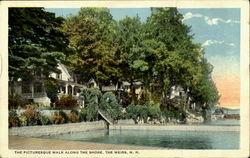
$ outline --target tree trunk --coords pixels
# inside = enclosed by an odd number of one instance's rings
[[[134,82],[133,84],[133,79],[130,80],[130,85],[131,95],[132,99],[131,104],[135,104],[136,100],[135,91]]]

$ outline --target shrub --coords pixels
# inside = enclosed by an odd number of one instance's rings
[[[136,124],[138,123],[137,121],[138,117],[140,120],[141,118],[144,114],[144,112],[142,106],[138,105],[129,105],[127,108],[127,114],[128,118],[129,118],[133,119]]]
[[[21,127],[22,126],[27,126],[27,119],[24,115],[20,115],[19,118]]]
[[[68,117],[66,113],[61,110],[59,112],[55,112],[54,117],[54,123],[57,124],[61,124],[69,122],[68,121]]]
[[[97,88],[87,88],[89,89],[85,89],[81,92],[81,96],[84,97],[85,104],[86,108],[86,120],[91,121],[93,121],[97,119],[98,113],[98,104],[100,99],[102,95],[100,90]]]
[[[182,110],[178,108],[174,108],[170,109],[163,109],[163,116],[164,114],[166,118],[171,119],[176,119],[181,121],[185,121],[186,117],[186,115],[185,111]]]
[[[9,120],[8,118],[9,122],[9,127],[16,127],[20,125],[20,121],[18,116],[16,112],[16,110],[10,110],[9,113]]]
[[[79,121],[79,117],[75,112],[71,112],[69,115],[69,118],[70,122],[74,123]]]
[[[131,118],[132,119],[137,123],[138,119],[140,120],[144,120],[145,124],[147,121],[148,117],[150,117],[152,119],[160,119],[162,114],[161,113],[160,105],[153,102],[151,102],[144,105],[129,105],[127,108],[127,118]]]
[[[52,124],[53,121],[48,117],[46,116],[42,116],[41,119],[41,124],[44,125],[48,125]]]
[[[107,92],[101,97],[101,101],[99,106],[100,108],[101,109],[107,112],[113,119],[117,119],[121,114],[121,110],[122,110],[118,103],[118,102],[115,95],[111,92]]]
[[[75,109],[73,109],[72,108],[71,113],[75,113],[75,114],[79,115],[79,111]]]
[[[86,120],[89,121],[93,121],[97,120],[98,112],[98,104],[94,103],[89,103],[86,108],[87,113]]]
[[[79,121],[86,121],[87,119],[87,113],[86,109],[81,109],[81,111],[79,113]]]
[[[36,125],[41,125],[41,117],[40,113],[36,111],[33,107],[28,107],[21,115],[21,117],[25,117],[27,122],[28,127],[29,126]]]
[[[30,103],[29,102],[28,99],[26,99],[22,97],[18,94],[14,93],[15,94],[9,95],[8,101],[9,109],[18,109],[16,108],[20,107],[24,108],[26,104]]]
[[[57,124],[61,124],[66,123],[65,119],[60,115],[54,115],[54,123]]]
[[[151,102],[147,104],[147,110],[148,116],[152,119],[160,119],[161,115],[161,113],[160,104],[157,104],[153,102]]]
[[[57,108],[70,109],[78,107],[77,100],[74,96],[70,95],[62,95],[60,99],[55,103],[55,107]]]
[[[50,78],[46,80],[45,79],[44,84],[45,90],[48,97],[49,98],[50,98],[52,108],[54,104],[58,99],[58,95],[57,97],[58,92],[58,90],[57,92],[59,86],[58,85],[57,81],[55,79],[51,78]]]

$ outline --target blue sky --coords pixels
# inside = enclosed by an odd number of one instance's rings
[[[194,38],[193,41],[202,45],[205,51],[205,56],[208,60],[214,67],[212,75],[221,96],[220,102],[226,106],[239,106],[240,80],[239,82],[240,74],[240,9],[236,8],[210,8],[212,9],[198,8],[200,9],[194,8],[196,9],[178,9],[180,13],[182,13],[184,17],[183,22],[191,27],[191,34],[194,34]],[[147,18],[151,13],[150,8],[110,8],[110,12],[115,20],[118,20],[126,16],[135,16],[138,14],[142,22],[145,22]],[[47,11],[54,12],[56,13],[56,16],[61,16],[66,17],[70,14],[77,14],[80,8],[66,8],[62,9],[58,8],[46,8]]]

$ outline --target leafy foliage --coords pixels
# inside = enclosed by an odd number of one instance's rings
[[[34,72],[41,70],[46,77],[48,77],[49,72],[59,72],[56,68],[58,61],[63,61],[66,55],[67,59],[66,64],[74,73],[79,75],[80,82],[85,82],[91,79],[95,79],[99,87],[110,84],[111,83],[115,85],[122,81],[126,81],[130,83],[130,91],[126,94],[121,94],[125,108],[128,104],[127,110],[129,117],[135,120],[140,119],[147,121],[147,118],[158,119],[162,116],[161,109],[166,117],[175,117],[185,120],[185,110],[191,107],[191,103],[196,103],[198,111],[205,111],[218,103],[219,97],[218,92],[211,76],[213,66],[208,62],[204,56],[205,52],[201,45],[193,42],[193,35],[190,34],[190,27],[182,23],[183,17],[176,8],[152,8],[152,13],[144,24],[141,22],[139,17],[126,17],[117,22],[113,20],[112,16],[107,8],[81,8],[78,14],[69,16],[64,20],[59,17],[55,18],[54,14],[46,12],[41,8],[10,8],[9,39],[9,59],[10,81],[14,83],[19,77],[23,80],[34,79]],[[86,110],[79,114],[79,120],[96,120],[98,115],[97,112],[98,108],[104,109],[115,118],[118,117],[120,110],[115,96],[111,93],[105,93],[103,97],[99,89],[93,88],[84,90],[82,94],[85,98]],[[53,103],[55,102],[57,107],[72,108],[77,105],[74,99],[65,97],[56,102],[57,99],[56,94],[56,83],[50,80],[46,89],[48,95]],[[182,87],[186,96],[182,98],[182,102],[176,105],[171,98],[171,87],[178,86]],[[141,100],[136,97],[135,91],[138,86],[138,82],[143,83],[143,88]],[[19,106],[15,99],[9,102],[15,106]],[[58,122],[65,122],[64,117],[58,118]],[[137,105],[139,103],[145,106]]]
[[[51,102],[51,106],[52,108],[54,104],[58,99],[58,88],[59,88],[57,83],[55,79],[51,78],[50,78],[46,80],[45,79],[44,84],[45,90],[48,97],[48,99],[49,97]]]
[[[55,112],[54,117],[54,123],[56,124],[60,124],[67,123],[69,119],[67,115],[64,111],[61,110],[58,112],[59,111]]]
[[[14,94],[10,94],[8,98],[9,109],[18,109],[16,108],[20,107],[24,108],[29,102],[28,100],[20,96],[19,94],[15,93]]]
[[[25,125],[23,122],[23,125],[32,126],[36,125],[40,125],[41,123],[41,114],[32,107],[27,107],[27,109],[20,115],[24,117],[23,119],[25,119],[22,121],[27,123]]]
[[[69,113],[69,118],[70,122],[74,123],[79,121],[79,112],[76,110],[71,110],[70,115]]]
[[[77,16],[71,16],[67,18],[63,25],[62,31],[68,35],[71,46],[75,49],[74,53],[70,54],[68,58],[69,66],[73,71],[81,76],[80,79],[83,81],[87,81],[91,78],[95,79],[99,83],[105,84],[111,80],[117,79],[118,72],[117,65],[120,63],[116,55],[116,48],[113,43],[113,37],[116,25],[108,9],[102,8],[81,8]]]
[[[17,81],[17,79],[27,80],[31,80],[35,77],[34,72],[37,71],[41,71],[46,76],[48,76],[50,72],[58,72],[57,66],[57,62],[63,60],[65,56],[62,52],[66,52],[67,46],[67,41],[66,36],[57,29],[62,23],[63,19],[60,17],[56,18],[54,14],[46,11],[42,8],[9,8],[9,77],[11,82]]]
[[[100,106],[99,104],[100,109],[105,110],[112,118],[116,119],[120,116],[121,112],[121,108],[120,105],[119,105],[115,95],[111,92],[108,92],[104,93],[100,101]]]
[[[55,107],[58,108],[66,109],[70,109],[78,107],[77,101],[76,97],[75,97],[71,95],[62,95],[59,100],[55,103]]]
[[[159,103],[158,105],[152,102],[150,102],[143,106],[141,105],[129,105],[127,109],[127,116],[135,121],[135,123],[138,123],[139,120],[144,120],[144,124],[145,123],[148,121],[148,117],[150,120],[155,119],[160,119],[162,114]]]
[[[8,119],[9,123],[9,127],[18,127],[20,125],[20,121],[18,116],[16,112],[16,110],[10,110],[9,113],[9,121]]]
[[[86,111],[87,115],[86,117],[87,121],[92,121],[97,120],[98,114],[98,107],[99,101],[102,95],[101,91],[97,88],[90,88],[86,89],[83,89],[81,95],[84,96],[85,106],[86,104]]]

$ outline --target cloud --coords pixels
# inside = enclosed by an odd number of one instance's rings
[[[213,44],[224,44],[228,46],[235,47],[237,46],[233,43],[227,43],[224,41],[210,40],[206,40],[202,45],[203,47],[212,45]]]
[[[205,22],[209,25],[218,25],[219,22],[226,23],[239,23],[239,21],[228,19],[230,20],[225,20],[221,18],[211,18],[207,16],[201,14],[195,13],[197,14],[194,14],[190,12],[189,12],[184,15],[182,16],[184,17],[183,20],[183,21],[193,18],[203,18]]]

